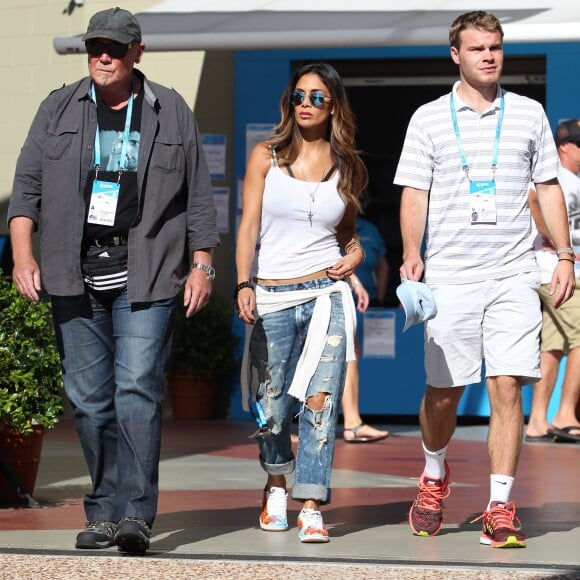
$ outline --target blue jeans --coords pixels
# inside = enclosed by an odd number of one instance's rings
[[[86,292],[81,296],[67,297],[51,296],[52,310],[62,364],[65,390],[74,410],[74,420],[92,482],[92,491],[85,497],[84,506],[88,521],[103,520],[116,522],[123,517],[141,518],[151,525],[157,513],[158,481],[165,366],[171,349],[175,303],[174,299],[136,304],[128,303],[126,290],[107,293]]]
[[[265,315],[256,322],[250,345],[251,364],[256,368],[259,381],[257,400],[263,408],[269,427],[267,432],[257,436],[260,452],[260,464],[269,475],[283,475],[295,472],[292,495],[297,501],[311,499],[327,504],[330,496],[330,481],[335,444],[335,431],[344,384],[346,367],[346,339],[345,320],[341,296],[339,292],[331,294],[331,317],[325,346],[320,361],[307,389],[306,402],[299,414],[299,444],[295,462],[291,446],[291,422],[297,400],[288,394],[298,360],[303,349],[314,306],[315,300],[274,313]],[[265,291],[276,292],[309,289],[328,286],[333,283],[329,278],[322,278],[302,283],[273,286],[261,286]],[[320,392],[327,393],[322,410],[312,410],[308,404],[308,398]]]

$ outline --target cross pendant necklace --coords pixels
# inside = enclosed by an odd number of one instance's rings
[[[313,190],[309,192],[310,204],[309,211],[307,217],[311,227],[313,226],[313,218],[314,214],[313,212],[316,192],[325,176],[328,163],[326,163],[324,167],[322,172],[321,181],[317,182]],[[298,161],[302,175],[303,175],[304,181],[309,182],[309,180],[304,168],[301,157],[298,157]]]

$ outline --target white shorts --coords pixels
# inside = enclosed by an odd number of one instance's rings
[[[428,385],[435,387],[448,387],[479,383],[481,379],[482,358],[485,360],[486,376],[512,376],[521,377],[521,385],[536,382],[540,377],[539,340],[542,318],[538,291],[541,279],[539,272],[529,272],[502,279],[466,284],[430,284],[438,309],[437,316],[425,323],[425,367]]]

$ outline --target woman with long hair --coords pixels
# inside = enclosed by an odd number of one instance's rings
[[[281,99],[281,119],[271,140],[256,146],[249,157],[243,191],[243,212],[238,233],[236,253],[237,273],[236,301],[240,319],[248,325],[247,348],[244,356],[242,377],[244,405],[256,414],[261,428],[256,435],[260,451],[260,463],[267,475],[260,526],[265,531],[288,530],[286,476],[294,472],[293,499],[304,502],[298,520],[300,542],[326,542],[330,539],[319,509],[330,498],[330,479],[335,442],[335,430],[344,383],[347,360],[354,360],[354,333],[356,317],[350,288],[346,281],[365,257],[355,232],[355,218],[360,209],[359,199],[367,184],[366,169],[354,146],[355,123],[341,79],[333,66],[323,63],[305,65],[294,74]],[[301,402],[298,451],[295,458],[291,446],[291,421],[297,401]]]

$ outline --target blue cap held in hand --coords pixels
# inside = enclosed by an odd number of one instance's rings
[[[437,307],[432,292],[428,285],[420,282],[404,279],[400,285],[396,288],[396,293],[400,301],[405,313],[406,319],[403,332],[407,330],[410,326],[426,321],[434,317],[437,313]]]

